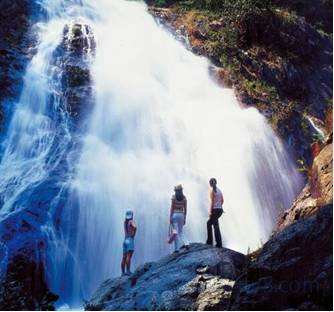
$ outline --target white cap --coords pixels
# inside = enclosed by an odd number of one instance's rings
[[[129,209],[126,213],[126,219],[132,219],[133,217],[133,212],[130,210]]]

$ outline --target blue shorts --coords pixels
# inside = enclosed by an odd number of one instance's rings
[[[134,238],[132,237],[129,237],[125,238],[125,239],[123,243],[123,254],[127,254],[129,252],[134,252]]]

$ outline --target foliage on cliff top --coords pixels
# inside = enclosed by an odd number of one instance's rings
[[[166,7],[170,6],[177,5],[181,6],[187,9],[193,9],[213,11],[218,11],[226,13],[235,14],[240,14],[244,12],[249,12],[249,10],[267,8],[271,0],[180,0],[146,0],[149,5],[165,6]]]
[[[168,20],[174,28],[186,28],[192,51],[197,54],[207,56],[215,65],[224,69],[224,75],[233,87],[243,103],[258,108],[267,118],[279,135],[296,151],[296,155],[307,165],[311,164],[312,128],[307,121],[306,127],[303,116],[306,112],[324,123],[328,109],[327,103],[332,96],[332,1],[327,0],[183,0],[144,0],[152,7],[168,7],[163,12],[169,12]]]
[[[328,34],[332,33],[333,23],[332,14],[333,8],[333,4],[332,0],[317,0],[313,1],[305,0],[145,0],[146,4],[161,7],[174,7],[176,6],[187,10],[192,9],[203,10],[222,15],[226,18],[230,18],[239,17],[257,10],[272,10],[279,9],[286,12],[290,12],[289,16],[301,16],[305,18],[307,22],[311,24],[316,28],[323,31]]]

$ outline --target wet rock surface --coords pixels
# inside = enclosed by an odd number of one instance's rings
[[[46,282],[43,263],[28,260],[27,252],[31,252],[26,250],[25,253],[23,250],[21,255],[17,255],[12,258],[8,267],[5,279],[2,282],[0,289],[0,310],[54,310],[54,302],[58,300],[58,296],[50,292]]]
[[[27,199],[18,203],[24,209],[12,214],[0,222],[0,239],[1,243],[0,262],[0,310],[36,310],[45,309],[52,310],[54,301],[58,300],[58,296],[52,292],[49,287],[48,282],[49,273],[47,268],[49,268],[48,249],[50,246],[49,238],[43,228],[47,222],[50,205],[50,199],[48,196],[52,197],[54,192],[60,192],[57,188],[52,189],[48,188],[49,184],[42,184],[36,191],[31,193]],[[42,199],[40,192],[47,196]],[[62,194],[59,194],[61,202]]]
[[[190,244],[189,249],[167,256],[156,262],[148,263],[140,267],[129,277],[120,277],[108,280],[104,282],[85,306],[85,310],[223,310],[227,308],[234,283],[247,262],[247,258],[242,254],[225,248],[220,249],[201,244]]]
[[[93,102],[92,80],[90,70],[90,65],[95,53],[95,48],[96,48],[94,36],[92,30],[88,25],[76,23],[71,25],[66,25],[63,32],[63,39],[55,54],[55,63],[59,68],[59,72],[62,77],[62,83],[63,101],[66,106],[65,108],[74,119],[78,121],[84,112],[88,112],[92,108]]]
[[[36,38],[33,31],[30,30],[33,23],[34,17],[39,12],[39,7],[34,1],[24,0],[21,1],[5,0],[0,1],[0,90],[0,140],[1,134],[5,127],[5,123],[10,115],[12,108],[12,103],[19,96],[22,85],[24,72],[28,61],[34,53],[33,48],[36,42]]]

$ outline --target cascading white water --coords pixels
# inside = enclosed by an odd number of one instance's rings
[[[221,221],[224,246],[244,252],[257,247],[268,238],[278,213],[289,206],[300,186],[299,176],[280,142],[261,115],[253,108],[241,109],[232,90],[219,87],[210,79],[208,72],[208,61],[189,52],[168,33],[159,27],[148,13],[143,3],[119,0],[89,1],[99,17],[91,24],[97,40],[96,60],[92,68],[96,93],[96,103],[78,167],[78,175],[73,184],[73,196],[78,200],[77,233],[73,254],[78,262],[74,269],[72,298],[88,298],[101,281],[120,272],[119,264],[122,252],[123,224],[125,210],[133,209],[138,225],[134,266],[155,259],[171,251],[166,241],[170,200],[174,185],[182,183],[188,200],[189,210],[185,231],[188,241],[206,241],[205,227],[208,205],[208,179],[213,176],[217,178],[225,197],[224,214]]]
[[[5,139],[2,143],[3,147],[0,163],[0,222],[14,222],[15,233],[16,237],[2,246],[6,254],[1,260],[0,275],[5,272],[8,258],[11,251],[21,248],[21,244],[27,243],[32,245],[45,240],[47,245],[46,259],[44,263],[47,276],[51,282],[57,270],[57,259],[51,257],[53,249],[67,248],[62,241],[57,238],[58,234],[54,227],[54,220],[63,191],[67,186],[69,177],[65,174],[57,179],[55,173],[61,172],[60,167],[65,168],[64,162],[70,162],[72,156],[71,145],[72,136],[70,128],[70,119],[61,89],[61,69],[55,61],[55,52],[63,38],[64,25],[71,23],[73,19],[84,18],[83,13],[85,9],[81,5],[81,0],[36,0],[46,15],[44,20],[37,23],[31,29],[38,39],[37,52],[27,66],[22,93],[17,104],[13,103],[15,109],[9,125]],[[26,222],[29,226],[32,233],[19,233],[20,222]]]
[[[97,43],[95,61],[92,68],[96,101],[87,135],[83,138],[84,144],[72,190],[62,218],[68,222],[68,228],[59,235],[49,226],[50,238],[58,240],[50,257],[53,264],[51,280],[52,289],[70,303],[77,304],[83,299],[87,299],[103,280],[120,272],[119,264],[122,252],[123,222],[125,210],[133,209],[138,226],[134,266],[155,259],[172,251],[167,243],[168,213],[174,185],[182,183],[188,200],[189,211],[185,231],[188,241],[206,241],[205,227],[208,207],[208,179],[215,176],[224,193],[226,214],[220,219],[224,246],[244,252],[257,247],[268,238],[278,213],[289,206],[300,187],[299,176],[280,142],[264,119],[254,108],[241,109],[232,90],[217,86],[209,77],[207,60],[192,54],[168,33],[157,25],[142,2],[120,0],[40,1],[42,5],[48,10],[51,19],[43,27],[40,46],[27,71],[24,90],[9,129],[5,152],[0,165],[1,172],[7,172],[0,182],[5,202],[1,215],[10,213],[19,194],[45,180],[48,172],[66,150],[60,144],[58,152],[50,154],[50,148],[55,139],[54,110],[59,115],[57,91],[51,90],[58,82],[52,74],[51,55],[60,42],[65,24],[83,21],[92,27]],[[70,138],[65,116],[61,126],[65,135],[61,141],[65,146]],[[50,93],[54,94],[51,107],[47,99]]]
[[[55,0],[51,1],[43,0],[36,0],[46,12],[47,18],[45,22],[35,24],[33,30],[38,33],[39,43],[36,55],[32,59],[27,69],[24,79],[24,87],[10,123],[6,138],[3,143],[4,149],[0,164],[0,171],[2,175],[0,181],[0,193],[2,197],[3,205],[0,212],[0,219],[6,218],[11,213],[23,207],[16,207],[16,202],[21,194],[36,187],[48,178],[49,173],[57,166],[67,151],[66,147],[70,140],[71,136],[68,123],[68,113],[62,100],[61,87],[61,75],[60,70],[54,63],[54,52],[61,42],[64,26],[71,23],[73,19],[81,18],[84,11],[80,0]]]
[[[37,54],[32,60],[28,68],[24,81],[24,86],[22,94],[10,124],[7,137],[4,143],[6,147],[0,165],[0,170],[3,174],[0,181],[0,190],[4,191],[3,198],[4,204],[0,212],[1,216],[4,217],[15,210],[13,206],[19,195],[31,186],[42,181],[48,173],[46,163],[50,148],[55,137],[56,132],[49,114],[48,97],[51,93],[50,76],[52,72],[50,65],[51,56],[61,37],[61,29],[58,35],[55,29],[63,26],[54,20],[46,29],[45,25],[39,25],[41,29],[41,43]],[[58,102],[55,102],[53,109],[57,106]]]

